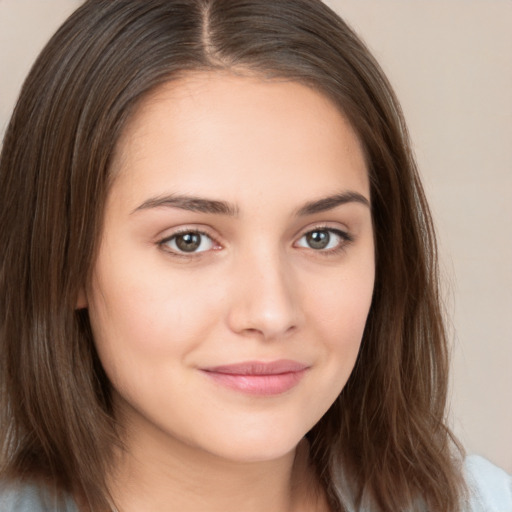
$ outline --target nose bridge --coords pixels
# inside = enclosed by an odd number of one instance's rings
[[[230,315],[231,328],[238,332],[257,332],[266,338],[273,338],[281,336],[296,328],[299,320],[299,301],[298,292],[291,267],[287,263],[286,259],[279,249],[260,243],[258,247],[254,247],[239,255],[235,267],[233,278],[233,290]]]

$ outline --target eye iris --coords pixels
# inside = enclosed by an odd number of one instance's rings
[[[306,235],[307,242],[310,247],[314,249],[324,249],[329,244],[330,240],[330,235],[328,231],[314,231]]]
[[[176,236],[175,242],[177,247],[184,252],[192,252],[198,249],[201,243],[201,235],[196,233],[187,233],[181,234]]]

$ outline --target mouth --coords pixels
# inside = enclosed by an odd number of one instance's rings
[[[274,395],[278,395],[290,390],[298,384],[308,370],[309,366],[299,362],[290,360],[278,360],[280,361],[267,362],[251,361],[227,365],[204,368],[200,370],[208,377],[217,383],[225,387],[247,394],[265,396]]]

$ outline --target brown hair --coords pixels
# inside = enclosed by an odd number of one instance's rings
[[[459,511],[462,488],[459,446],[444,423],[448,365],[447,346],[438,293],[435,237],[431,219],[410,148],[406,127],[396,98],[381,69],[360,40],[342,20],[319,0],[88,0],[64,24],[41,53],[25,83],[4,140],[0,163],[0,352],[0,437],[2,473],[10,478],[43,478],[57,489],[83,496],[91,509],[107,508],[108,498],[105,482],[113,447],[119,442],[111,405],[109,384],[96,355],[86,311],[75,311],[79,290],[88,280],[94,262],[109,182],[109,165],[119,136],[134,107],[154,88],[191,70],[231,69],[296,80],[323,92],[340,107],[359,135],[366,154],[370,178],[376,249],[376,278],[374,296],[356,367],[339,398],[309,434],[312,460],[334,511],[343,510],[353,501],[383,512],[415,510],[421,501],[430,511]]]

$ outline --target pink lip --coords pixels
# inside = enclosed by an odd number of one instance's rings
[[[201,369],[207,376],[222,385],[227,387],[244,393],[256,395],[277,395],[285,392],[296,386],[309,368],[307,365],[295,361],[287,360],[281,360],[268,363],[256,361],[251,361],[228,365],[205,368]]]

